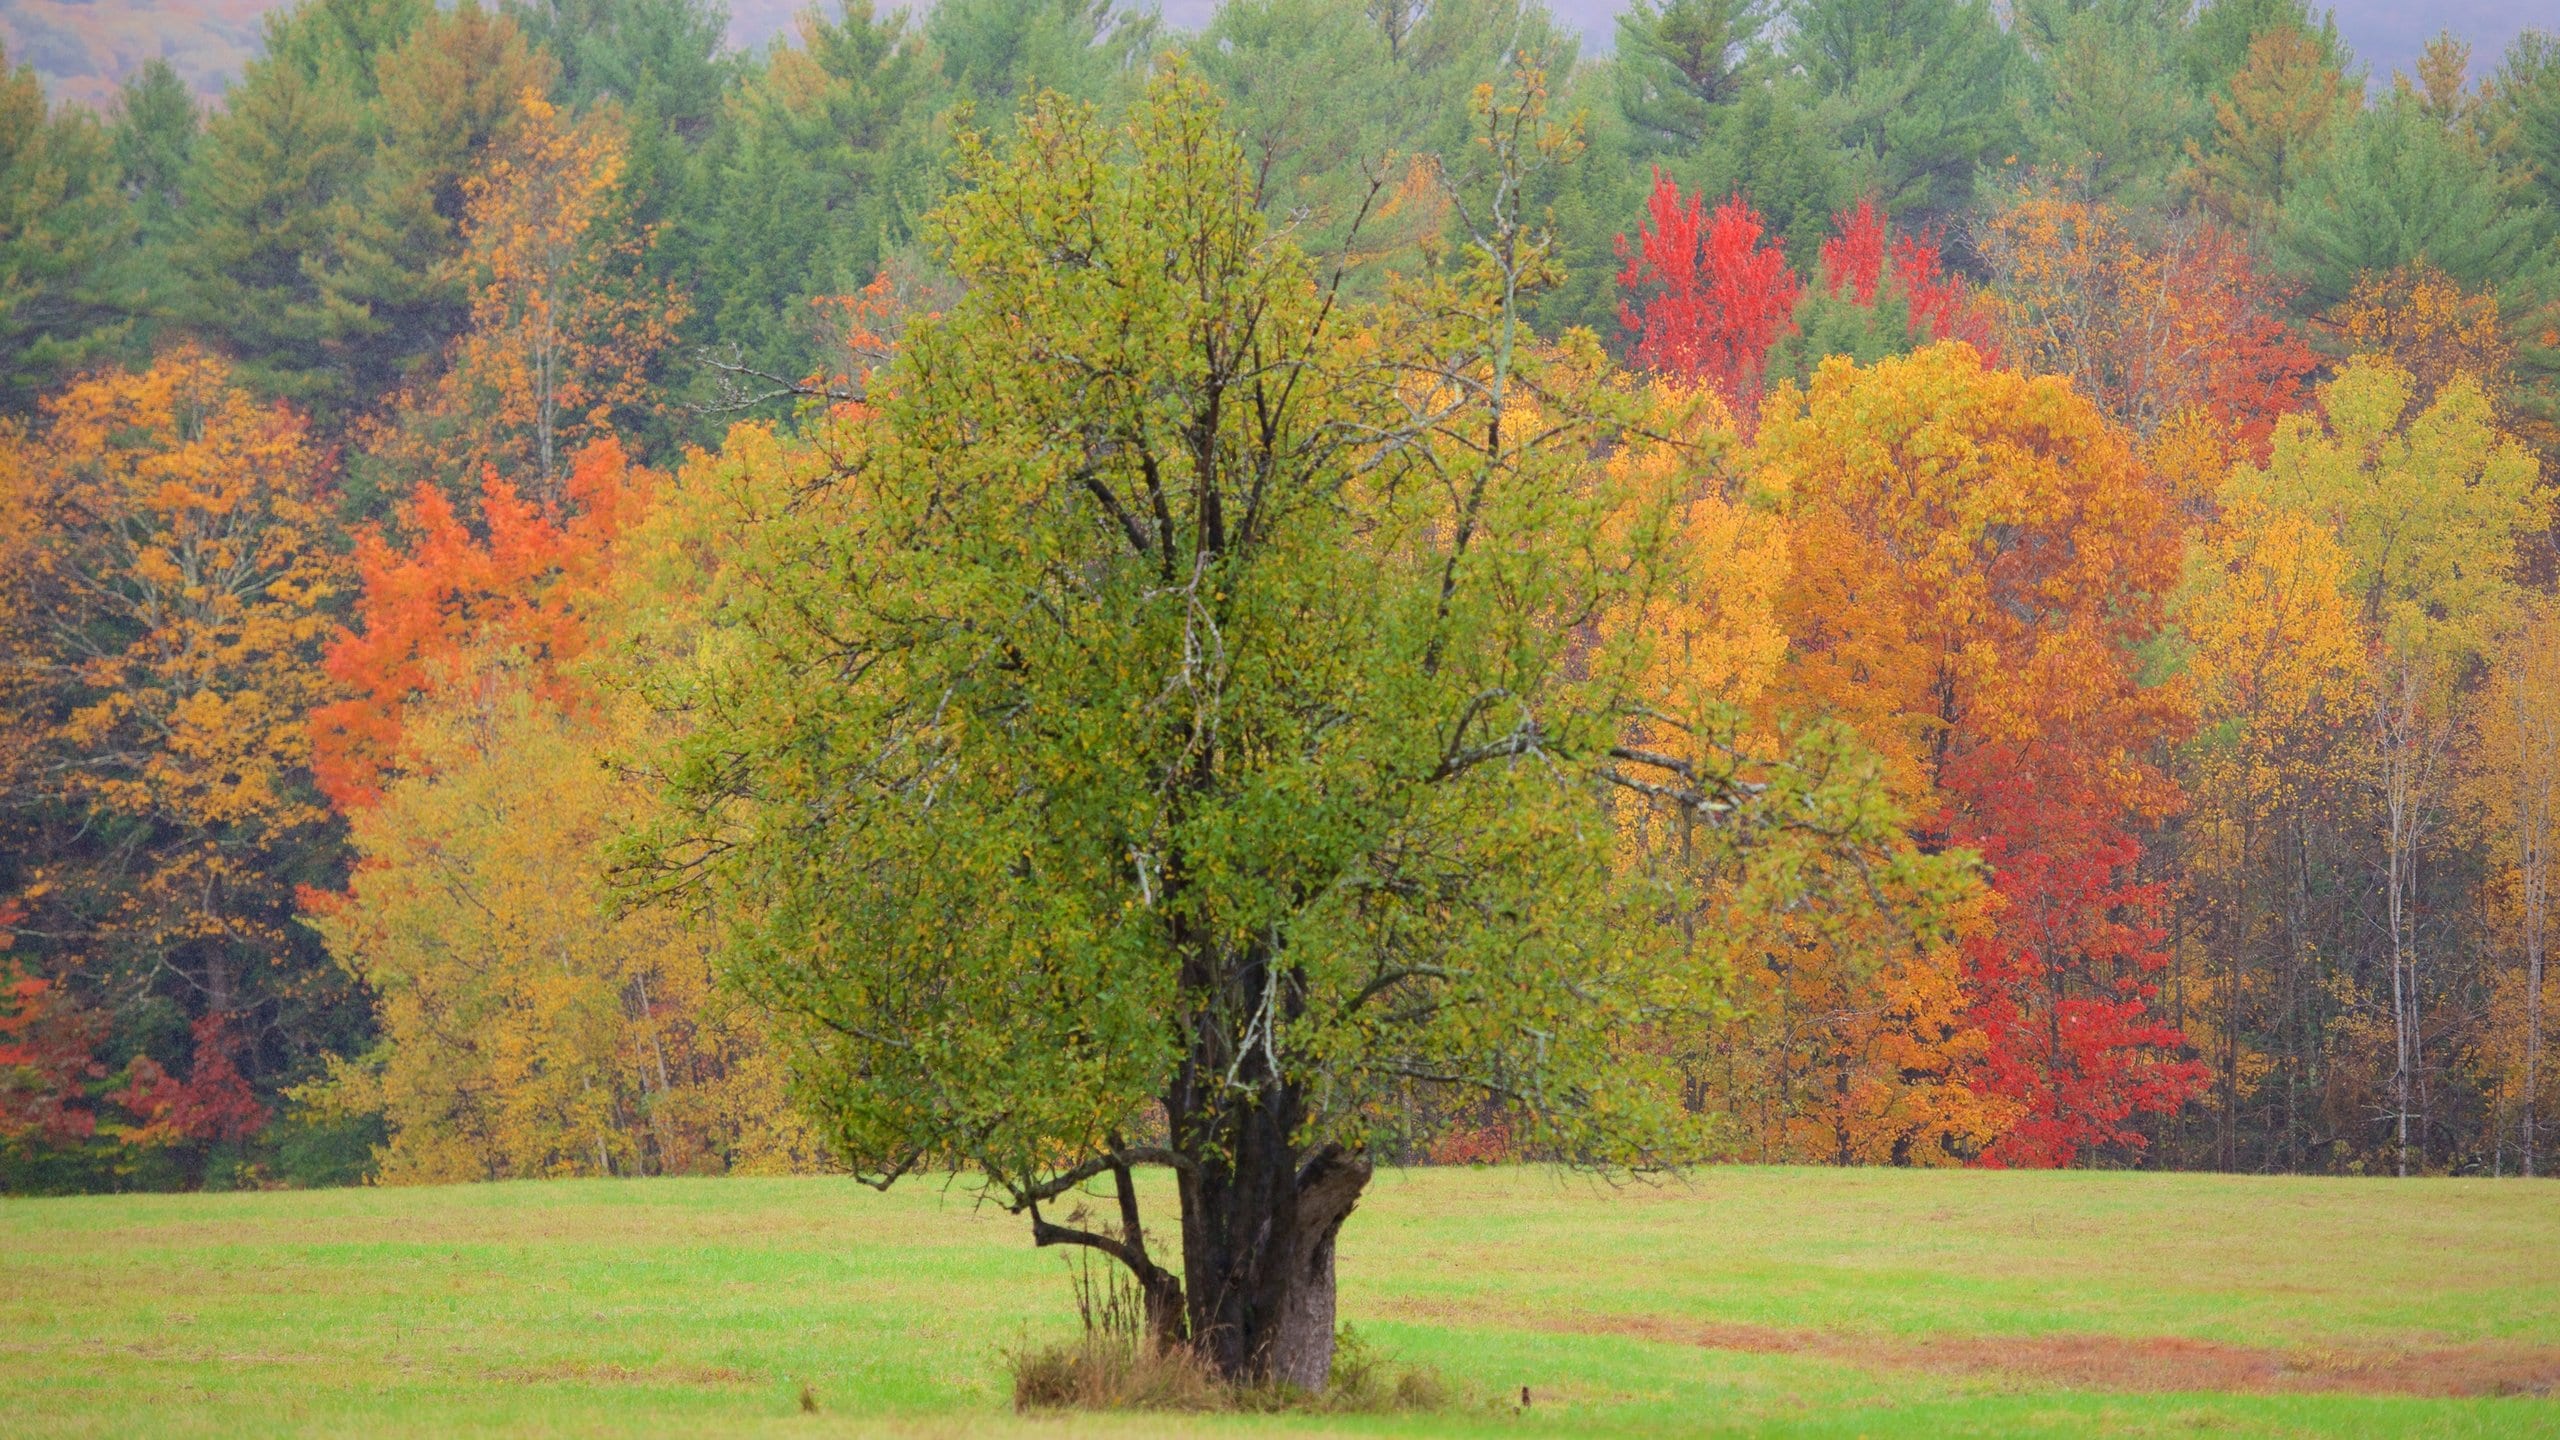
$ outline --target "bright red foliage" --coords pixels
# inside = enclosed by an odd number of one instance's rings
[[[1834,234],[1821,245],[1820,260],[1829,293],[1836,297],[1847,287],[1856,305],[1873,306],[1880,288],[1887,248],[1887,229],[1884,218],[1870,198],[1833,216]]]
[[[585,648],[584,606],[597,589],[610,545],[646,509],[655,474],[630,465],[618,441],[608,437],[583,446],[572,461],[567,515],[529,501],[493,471],[485,475],[479,513],[486,538],[475,535],[442,492],[422,484],[398,515],[409,544],[400,549],[378,529],[358,538],[357,557],[362,586],[357,629],[341,633],[326,658],[327,670],[353,695],[313,711],[314,775],[324,792],[343,810],[375,803],[382,779],[397,764],[403,708],[438,679],[437,670],[475,644],[519,648],[552,686],[561,684],[560,667]]]
[[[2164,304],[2177,350],[2198,360],[2197,399],[2237,438],[2241,451],[2253,457],[2265,455],[2277,419],[2303,407],[2318,359],[2284,317],[2292,296],[2286,286],[2258,270],[2243,236],[2219,226],[2198,223],[2185,238],[2183,263],[2167,268]]]
[[[1933,341],[1960,340],[1972,345],[1991,365],[2000,363],[1991,319],[1974,301],[1970,287],[1962,277],[1945,270],[1940,242],[1933,232],[1896,237],[1891,250],[1895,278],[1909,299],[1911,333]]]
[[[2153,977],[2169,963],[2160,917],[2164,888],[2135,878],[2141,849],[2100,784],[2062,736],[2025,743],[1991,743],[1950,757],[1940,779],[1954,807],[1948,838],[1982,854],[2002,903],[1988,932],[1969,937],[1965,949],[1973,1016],[1988,1036],[1983,1088],[2022,1103],[2023,1118],[1980,1158],[1987,1167],[2022,1168],[2068,1166],[2091,1147],[2142,1148],[2145,1137],[2124,1123],[2138,1113],[2172,1111],[2201,1087],[2207,1075],[2201,1063],[2166,1058],[2184,1045],[2183,1035],[2148,1008],[2158,992]]]
[[[128,1139],[135,1144],[210,1143],[237,1142],[255,1134],[267,1124],[268,1112],[257,1100],[235,1064],[226,1016],[210,1012],[193,1022],[194,1054],[188,1077],[182,1082],[146,1056],[136,1058],[130,1066],[128,1087],[113,1098],[143,1121],[143,1128]]]
[[[1637,365],[1685,379],[1704,380],[1747,415],[1758,398],[1767,351],[1774,340],[1794,329],[1792,313],[1802,286],[1780,249],[1762,243],[1766,228],[1761,216],[1738,194],[1707,215],[1702,197],[1684,198],[1675,182],[1658,172],[1647,205],[1649,217],[1633,246],[1623,234],[1616,241],[1621,258],[1622,322],[1637,337],[1632,357]]]
[[[1858,306],[1873,307],[1883,286],[1889,258],[1892,281],[1908,303],[1908,331],[1915,340],[1964,340],[1996,366],[1998,355],[1992,318],[1977,302],[1965,279],[1946,270],[1939,236],[1933,231],[1895,236],[1871,198],[1833,216],[1834,234],[1821,246],[1820,257],[1828,293],[1836,297],[1846,290]]]

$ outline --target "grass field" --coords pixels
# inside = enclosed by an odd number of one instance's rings
[[[276,1434],[829,1435],[1358,1433],[1500,1435],[1764,1434],[1854,1437],[1966,1435],[2560,1435],[2560,1184],[1732,1169],[1672,1185],[1616,1188],[1540,1170],[1439,1170],[1382,1174],[1342,1242],[1344,1318],[1399,1359],[1433,1365],[1478,1398],[1450,1413],[1373,1417],[1013,1417],[1001,1353],[1069,1330],[1063,1261],[1029,1248],[1023,1223],[931,1185],[879,1195],[838,1179],[538,1183],[455,1188],[0,1201],[0,1435]]]

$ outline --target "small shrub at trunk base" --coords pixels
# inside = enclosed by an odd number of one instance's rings
[[[1404,1367],[1347,1324],[1337,1330],[1330,1379],[1325,1391],[1315,1396],[1292,1391],[1288,1402],[1276,1408],[1317,1410],[1338,1413],[1384,1413],[1449,1409],[1454,1400],[1449,1386],[1434,1367]]]

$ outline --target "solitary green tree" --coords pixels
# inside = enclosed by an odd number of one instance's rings
[[[1596,353],[1535,354],[1516,300],[1547,266],[1504,167],[1483,191],[1462,276],[1386,309],[1342,302],[1260,215],[1247,161],[1201,81],[1175,66],[1113,130],[1055,95],[1034,103],[1002,154],[963,140],[962,186],[935,221],[966,298],[911,331],[840,469],[781,518],[746,527],[738,605],[679,699],[699,723],[670,774],[688,815],[658,856],[728,921],[728,970],[778,1017],[797,1054],[797,1092],[848,1163],[880,1185],[924,1167],[965,1167],[1030,1223],[1036,1243],[1091,1246],[1127,1264],[1161,1343],[1191,1343],[1225,1376],[1321,1388],[1334,1348],[1334,1239],[1370,1179],[1372,1145],[1415,1089],[1504,1105],[1525,1142],[1579,1162],[1658,1167],[1699,1154],[1705,1126],[1680,1106],[1664,1036],[1712,1002],[1714,967],[1682,952],[1678,887],[1620,863],[1624,816],[1648,805],[1686,816],[1697,856],[1740,856],[1776,837],[1868,846],[1891,831],[1869,768],[1816,744],[1801,763],[1746,769],[1708,708],[1643,693],[1645,618],[1673,565],[1684,469],[1606,483],[1590,458],[1624,436]],[[1179,1262],[1147,1232],[1133,1169],[1171,1169],[1179,1196]],[[1536,105],[1493,103],[1483,120],[1491,154],[1534,157]],[[1077,1191],[1105,1183],[1107,1223],[1076,1218]]]

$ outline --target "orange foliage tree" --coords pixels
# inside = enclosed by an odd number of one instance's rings
[[[1758,465],[1792,521],[1795,562],[1781,609],[1792,644],[1781,689],[1847,720],[1877,749],[1928,822],[1930,843],[1977,849],[1989,866],[1995,902],[1988,925],[1964,941],[1969,1015],[1987,1034],[1981,1085],[2019,1107],[2016,1122],[1982,1157],[1997,1164],[2065,1164],[2094,1148],[2139,1149],[2132,1116],[2179,1106],[2201,1078],[2150,1006],[2160,965],[2159,890],[2138,878],[2135,828],[2172,810],[2178,797],[2153,756],[2186,722],[2182,693],[2142,682],[2136,652],[2157,630],[2182,554],[2174,509],[2118,429],[2062,381],[1990,370],[1968,346],[1947,344],[1869,367],[1826,361],[1808,393],[1765,416]]]
[[[586,648],[588,616],[605,580],[610,546],[646,511],[660,481],[655,472],[632,464],[618,440],[606,435],[583,444],[568,469],[565,506],[530,501],[493,471],[483,474],[477,534],[442,491],[422,482],[398,510],[393,528],[373,527],[358,536],[355,558],[360,587],[354,626],[340,630],[328,647],[325,669],[346,693],[316,708],[310,717],[316,774],[324,793],[342,809],[364,808],[378,798],[385,774],[399,764],[402,716],[409,703],[443,678],[438,672],[474,648],[513,650],[533,666],[539,684],[556,704],[570,701],[562,668]]]
[[[1828,1163],[1946,1164],[1977,1154],[2007,1128],[2017,1107],[1978,1084],[1989,1037],[1970,1015],[1955,936],[1980,920],[1979,887],[1967,869],[1906,847],[1890,866],[1855,875],[1841,866],[1785,905],[1746,880],[1709,886],[1699,912],[1681,921],[1729,978],[1733,1018],[1680,1057],[1695,1101],[1737,1122],[1736,1152],[1752,1159]],[[1734,424],[1711,391],[1658,381],[1650,392],[1655,440],[1622,449],[1608,461],[1613,483],[1630,493],[1649,493],[1667,476],[1694,476],[1678,512],[1680,562],[1648,620],[1653,691],[1730,718],[1724,741],[1754,754],[1817,754],[1843,774],[1876,777],[1877,758],[1856,746],[1792,745],[1819,717],[1788,713],[1793,696],[1777,688],[1789,645],[1780,610],[1793,567],[1790,527],[1718,457],[1734,448]],[[1631,809],[1624,818],[1639,863],[1676,863],[1695,837],[1651,810]],[[1640,738],[1644,747],[1676,749],[1698,737],[1670,725]],[[1474,1158],[1463,1144],[1438,1158]]]
[[[340,635],[328,662],[354,694],[315,717],[325,781],[348,811],[357,864],[345,892],[305,897],[333,953],[377,995],[383,1043],[298,1096],[321,1110],[380,1116],[388,1136],[379,1174],[392,1184],[567,1174],[681,1173],[806,1165],[814,1147],[781,1100],[781,1065],[755,1014],[723,999],[711,980],[712,930],[682,906],[632,904],[616,890],[609,848],[656,803],[644,764],[665,726],[631,695],[635,668],[687,664],[733,535],[726,508],[740,490],[794,485],[828,463],[812,441],[778,442],[768,428],[741,425],[718,456],[697,455],[679,483],[631,465],[611,440],[589,443],[571,469],[569,509],[531,504],[493,478],[482,498],[488,536],[476,537],[434,488],[422,486],[402,512],[399,533],[363,536],[358,626]]]

